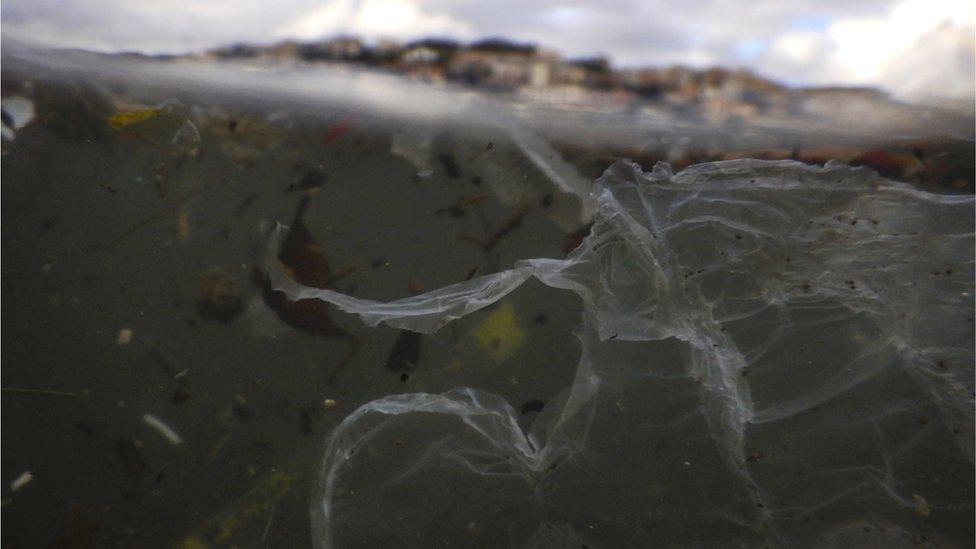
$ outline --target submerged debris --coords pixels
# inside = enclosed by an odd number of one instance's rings
[[[521,226],[522,219],[528,211],[527,207],[523,205],[514,210],[488,237],[483,239],[477,236],[464,233],[460,234],[459,238],[473,243],[477,245],[485,252],[491,251],[496,245],[510,233]]]
[[[479,324],[475,326],[471,333],[482,349],[496,362],[500,362],[506,359],[525,343],[525,333],[521,327],[513,305],[511,301],[505,301],[487,315]]]
[[[410,372],[417,366],[420,356],[422,335],[418,333],[406,330],[401,330],[398,335],[393,347],[389,355],[385,366],[387,370],[398,372]]]
[[[116,341],[116,345],[122,346],[131,343],[133,336],[133,330],[129,328],[125,328],[120,330],[117,336]]]
[[[544,410],[545,404],[542,400],[534,398],[524,403],[521,408],[521,413],[525,415],[531,412],[540,412]]]
[[[180,445],[183,441],[182,437],[174,430],[157,417],[146,412],[142,417],[144,423],[153,428],[168,442],[173,445]]]
[[[323,186],[326,180],[327,176],[323,166],[314,166],[307,169],[300,180],[296,183],[290,184],[286,191],[290,191],[297,188],[309,192],[313,192]]]
[[[445,174],[450,178],[455,179],[461,177],[462,172],[453,155],[448,153],[444,153],[437,156],[444,169]]]
[[[292,220],[291,229],[282,244],[277,258],[291,276],[302,284],[323,289],[329,289],[337,277],[332,277],[330,266],[322,247],[305,225],[303,217],[311,199],[306,195],[302,199]],[[281,292],[273,289],[265,273],[261,272],[258,276],[265,303],[288,325],[315,335],[333,338],[348,338],[351,334],[334,325],[330,318],[329,305],[319,300],[307,299],[291,301]]]
[[[11,482],[10,489],[12,492],[16,492],[31,482],[34,478],[33,474],[29,471],[25,471]]]
[[[328,127],[323,137],[323,141],[324,145],[328,146],[333,144],[340,139],[343,135],[347,133],[352,124],[352,119],[346,118],[335,124]]]
[[[90,437],[95,436],[95,430],[93,426],[86,422],[79,420],[74,422],[75,429],[84,434]]]
[[[11,388],[5,387],[0,390],[5,394],[33,395],[34,396],[44,396],[63,397],[81,399],[87,399],[89,396],[89,391],[86,389],[79,393],[75,392],[47,389],[23,388]]]
[[[90,512],[80,505],[72,505],[65,516],[63,528],[47,547],[51,549],[69,549],[98,547],[97,535],[100,525],[98,521],[92,517]]]
[[[912,494],[914,509],[919,516],[926,517],[931,514],[931,509],[926,499],[918,494]]]
[[[191,395],[181,389],[176,389],[173,393],[171,399],[174,405],[180,405],[189,400]]]
[[[454,217],[463,217],[467,212],[467,207],[478,203],[490,197],[489,194],[484,192],[480,192],[458,198],[453,205],[436,210],[435,213],[439,214],[446,213]]]
[[[108,120],[109,125],[114,129],[119,129],[132,124],[150,119],[159,115],[165,112],[164,108],[159,107],[155,108],[121,110],[112,115]]]
[[[234,280],[222,269],[215,267],[206,272],[198,283],[194,300],[197,312],[203,320],[214,320],[224,322],[231,322],[239,316],[244,308],[244,302],[239,288]]]
[[[139,481],[145,468],[145,462],[140,449],[132,440],[122,439],[117,442],[115,448],[116,454],[119,458],[125,473],[134,483]]]

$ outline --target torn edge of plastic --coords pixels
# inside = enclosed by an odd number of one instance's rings
[[[275,290],[283,292],[290,300],[316,299],[331,303],[344,312],[357,315],[371,328],[383,322],[393,327],[427,334],[432,333],[445,324],[497,302],[533,276],[550,285],[567,288],[575,285],[558,281],[561,272],[579,261],[571,257],[565,260],[551,259],[521,260],[511,269],[450,285],[430,292],[385,303],[352,297],[333,290],[303,286],[285,274],[275,254],[290,229],[279,223],[274,232],[266,264],[272,286]]]

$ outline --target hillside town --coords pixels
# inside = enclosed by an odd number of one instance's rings
[[[711,68],[699,69],[682,66],[616,69],[605,56],[565,59],[554,51],[501,38],[490,38],[466,44],[451,39],[429,38],[401,44],[390,41],[369,44],[356,37],[338,37],[313,43],[287,41],[268,46],[235,45],[206,52],[203,57],[213,60],[256,60],[278,63],[300,63],[353,64],[394,73],[425,82],[473,87],[506,96],[511,99],[560,108],[606,111],[668,112],[713,123],[747,120],[762,116],[832,115],[847,109],[898,108],[881,90],[868,87],[791,88],[744,69]]]

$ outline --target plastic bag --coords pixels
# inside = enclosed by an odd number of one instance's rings
[[[923,535],[934,543],[965,544],[973,537],[973,197],[929,195],[862,169],[744,160],[697,165],[676,174],[660,163],[651,174],[619,161],[594,185],[595,217],[592,232],[566,260],[529,259],[508,270],[385,304],[298,285],[269,261],[273,284],[292,299],[319,298],[374,325],[379,323],[427,333],[494,302],[534,276],[547,285],[576,292],[585,304],[578,335],[583,350],[574,380],[525,432],[505,399],[465,386],[442,394],[403,394],[372,401],[346,418],[330,438],[311,508],[317,546],[520,546],[541,547],[886,544]],[[390,452],[389,440],[410,441]],[[926,502],[926,517],[918,512],[917,497]]]

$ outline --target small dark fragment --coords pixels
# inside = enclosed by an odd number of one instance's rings
[[[313,431],[314,423],[316,419],[316,415],[317,408],[309,406],[306,406],[299,409],[300,428],[302,433],[307,436],[311,435]]]
[[[197,312],[203,320],[212,320],[224,322],[231,322],[243,311],[244,305],[241,293],[236,283],[226,272],[219,268],[214,268],[204,274],[199,282],[194,300]]]
[[[563,253],[567,255],[577,248],[589,234],[592,226],[592,224],[590,224],[566,236],[564,240]]]
[[[545,408],[545,404],[542,400],[536,399],[531,399],[523,404],[521,408],[521,412],[523,415],[532,412],[540,412]]]
[[[479,176],[472,176],[471,179],[472,184],[476,185],[480,185],[482,182],[482,178]]]
[[[382,267],[385,263],[385,259],[381,257],[377,257],[373,259],[371,266],[375,269]]]
[[[411,278],[408,282],[408,290],[410,294],[415,296],[423,293],[423,285],[419,279],[415,278]]]
[[[48,549],[78,549],[99,547],[97,534],[100,527],[100,522],[91,516],[90,512],[80,505],[72,505],[65,516],[63,526],[55,537],[48,545]]]
[[[171,363],[159,350],[154,347],[151,347],[149,353],[151,357],[168,376],[175,376],[178,372]]]
[[[38,232],[40,235],[44,235],[50,232],[60,221],[59,217],[55,216],[49,216],[41,219],[38,225]]]
[[[763,459],[764,455],[761,453],[754,453],[750,455],[746,458],[747,463],[748,462],[756,462],[762,459]]]
[[[296,187],[307,190],[320,188],[325,182],[326,178],[326,174],[324,170],[321,166],[314,166],[307,169],[297,184],[291,184],[286,190],[286,192],[292,190]]]
[[[323,141],[324,145],[328,146],[333,144],[341,138],[350,128],[352,124],[352,119],[346,118],[336,123],[329,126],[324,134]]]
[[[83,421],[79,420],[74,422],[74,427],[80,432],[90,437],[95,435],[95,431],[93,427],[89,424]]]
[[[131,440],[123,439],[116,442],[115,451],[121,462],[125,474],[134,482],[139,481],[145,468],[145,462],[139,448]]]
[[[466,281],[472,279],[477,271],[479,267],[477,266],[473,266],[468,272],[464,279]]]
[[[541,206],[544,208],[549,208],[553,204],[554,198],[553,193],[547,193],[542,197],[541,202]]]
[[[494,146],[493,142],[489,141],[486,147],[487,150],[492,150]]]
[[[234,211],[234,217],[241,215],[245,211],[253,204],[255,203],[258,197],[257,193],[252,192],[243,199],[243,200]]]
[[[400,377],[400,381],[402,382],[406,382],[409,380],[409,376],[407,373],[403,373]]]
[[[251,442],[253,447],[263,448],[267,448],[273,446],[273,441],[268,437],[255,437]]]
[[[232,406],[232,413],[238,420],[245,421],[251,416],[251,412],[246,402],[242,397],[238,397]]]
[[[938,367],[944,370],[948,370],[948,366],[945,360],[939,360],[934,363],[938,366]]]
[[[388,357],[385,367],[390,371],[399,372],[409,372],[413,370],[419,362],[421,346],[421,334],[406,330],[401,330]]]
[[[100,187],[105,190],[112,194],[117,194],[118,192],[117,190],[101,182]]]
[[[484,243],[482,247],[485,252],[492,250],[503,238],[516,229],[521,226],[522,219],[528,211],[527,207],[523,206],[518,208],[503,221],[500,225],[489,237]]]
[[[438,154],[438,159],[441,163],[447,176],[451,178],[459,178],[462,174],[460,168],[456,162],[454,156],[448,153]]]
[[[450,206],[438,209],[434,212],[438,214],[445,213],[457,218],[462,217],[466,214],[467,207],[482,201],[489,197],[488,193],[484,193],[482,192],[459,198]]]
[[[179,405],[185,402],[190,398],[190,394],[180,389],[176,389],[172,395],[172,401],[174,405]]]
[[[482,239],[474,235],[466,233],[462,233],[458,235],[458,238],[474,244],[484,249],[486,246],[486,242]]]
[[[537,324],[543,325],[547,323],[547,318],[545,314],[541,313],[538,313],[534,318],[534,322]]]
[[[237,129],[238,123],[236,120],[230,120],[228,124],[228,131],[233,132]]]
[[[14,129],[15,123],[13,117],[5,110],[0,108],[0,119],[4,125],[11,129]]]

